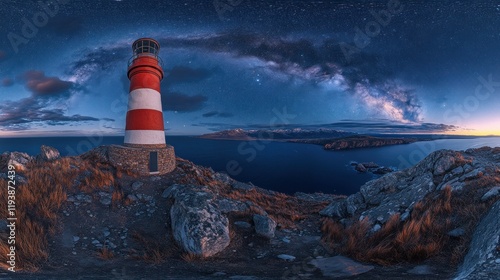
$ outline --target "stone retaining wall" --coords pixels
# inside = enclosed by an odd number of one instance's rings
[[[145,176],[151,175],[149,166],[150,152],[158,152],[158,174],[160,175],[168,173],[174,170],[176,166],[175,154],[173,146],[168,145],[162,148],[148,148],[128,147],[116,145],[112,145],[110,146],[106,146],[107,150],[107,156],[110,163],[115,166],[119,166],[125,170],[129,170],[135,173]]]

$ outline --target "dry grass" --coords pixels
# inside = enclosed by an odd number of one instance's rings
[[[452,264],[456,264],[461,261],[466,252],[473,231],[482,216],[493,202],[479,203],[477,188],[481,186],[475,182],[473,186],[467,186],[462,194],[453,195],[450,187],[445,188],[438,196],[428,197],[414,206],[411,216],[407,221],[401,223],[399,214],[392,216],[380,230],[374,233],[371,232],[371,223],[366,219],[354,223],[347,227],[329,218],[323,219],[322,231],[324,241],[335,251],[362,261],[373,262],[383,265],[388,265],[403,262],[418,262],[434,256],[442,257]],[[460,238],[456,239],[450,238],[446,233],[457,227],[461,227],[466,230],[466,234]]]
[[[75,157],[67,157],[55,161],[39,164],[33,163],[26,165],[26,171],[17,173],[27,179],[27,184],[16,183],[16,215],[17,219],[16,236],[16,270],[36,271],[47,261],[49,254],[48,238],[56,233],[58,219],[61,207],[67,198],[67,193],[77,189],[89,193],[114,185],[114,169],[102,164],[92,164],[88,161],[83,161]],[[0,237],[0,267],[6,268],[6,253],[10,246],[7,242],[7,236]],[[0,207],[0,217],[7,217],[7,207]],[[3,190],[0,194],[0,201],[7,201],[7,192]],[[0,188],[7,191],[7,180],[0,180]],[[120,200],[120,192],[114,195],[114,200]]]
[[[97,190],[107,190],[111,186],[113,186],[115,182],[114,177],[115,170],[111,167],[100,163],[92,164],[85,160],[79,169],[87,174],[83,179],[78,187],[80,191],[87,193],[91,193]]]
[[[135,258],[142,260],[146,262],[157,264],[163,263],[166,259],[174,255],[178,250],[177,246],[174,245],[170,246],[160,242],[155,238],[144,233],[134,232],[131,237],[140,245],[140,250]]]
[[[114,258],[114,253],[105,246],[103,248],[99,250],[97,254],[98,258],[102,259],[103,260],[110,260]]]
[[[188,252],[184,252],[181,256],[181,259],[187,262],[193,262],[201,259],[202,258],[192,253]]]
[[[16,198],[16,215],[17,219],[16,236],[16,249],[17,256],[16,269],[20,270],[35,271],[48,259],[48,235],[55,235],[59,209],[66,200],[66,192],[79,172],[79,170],[71,167],[75,160],[70,158],[65,158],[52,163],[46,163],[38,165],[32,164],[27,166],[27,171],[21,175],[27,177],[27,184],[21,185],[17,181]],[[0,251],[5,252],[9,246],[3,237],[0,243]],[[0,201],[7,201],[7,192],[0,192]],[[0,189],[7,189],[7,181],[1,179],[0,184]],[[0,216],[7,217],[6,207],[0,207]],[[6,259],[6,254],[0,254],[0,263],[5,264]]]
[[[117,207],[119,205],[125,205],[126,201],[124,194],[124,193],[121,189],[121,188],[116,189],[116,185],[115,188],[115,189],[112,194],[112,205],[113,207]]]
[[[319,203],[308,203],[297,199],[297,198],[280,193],[272,195],[265,194],[254,189],[246,192],[238,191],[232,191],[225,195],[231,199],[243,201],[249,201],[265,210],[277,223],[286,228],[295,227],[295,222],[304,218],[308,215],[318,212],[329,204],[327,202]],[[249,211],[255,213],[262,212],[258,208],[254,208]]]

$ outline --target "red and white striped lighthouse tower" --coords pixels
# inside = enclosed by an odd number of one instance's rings
[[[164,76],[161,64],[161,60],[158,56],[160,48],[159,43],[155,40],[148,38],[142,38],[135,41],[132,46],[133,52],[133,56],[129,62],[128,71],[128,77],[130,81],[130,87],[124,144],[129,147],[146,148],[159,148],[166,147],[160,88],[160,83]]]
[[[130,81],[130,89],[126,122],[124,145],[111,145],[106,148],[109,161],[117,164],[122,169],[142,176],[167,174],[176,168],[176,160],[174,147],[166,144],[161,99],[160,83],[164,76],[161,60],[158,56],[160,47],[158,42],[149,38],[143,38],[135,41],[132,46],[133,55],[128,64],[128,77]]]

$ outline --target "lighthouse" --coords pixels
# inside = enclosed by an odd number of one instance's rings
[[[161,97],[160,83],[164,76],[164,74],[159,56],[160,45],[157,41],[149,38],[142,38],[135,41],[132,45],[133,55],[129,62],[128,70],[127,74],[130,81],[130,87],[127,112],[124,145],[131,147],[160,148],[166,146]]]
[[[108,147],[106,153],[112,163],[122,169],[144,176],[165,174],[175,170],[176,162],[174,148],[166,143],[162,107],[162,101],[160,84],[164,76],[161,60],[159,56],[160,45],[156,40],[148,38],[141,38],[132,43],[133,54],[128,63],[127,74],[130,81],[130,86],[124,140],[124,145],[112,145]]]

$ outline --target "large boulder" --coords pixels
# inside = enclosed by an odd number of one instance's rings
[[[38,162],[42,162],[53,161],[58,159],[61,158],[60,153],[57,149],[49,146],[42,145],[40,149],[41,151],[41,153],[37,156],[37,160]]]
[[[173,188],[167,197],[171,197],[175,200],[170,211],[171,225],[174,238],[176,241],[185,251],[201,257],[207,257],[215,255],[225,249],[230,244],[229,227],[229,222],[226,216],[217,208],[215,196],[205,187],[193,186],[177,186],[174,191]]]
[[[10,165],[14,166],[16,171],[24,171],[26,170],[26,166],[29,162],[33,161],[33,157],[32,157],[25,153],[17,152],[6,152],[1,155],[0,156],[0,171],[6,172],[8,170],[8,166]]]
[[[462,265],[461,266],[458,271],[458,276],[454,279],[466,279],[470,280],[483,279],[500,279],[500,254],[497,249],[500,244],[500,201],[497,201],[492,207],[486,216],[481,221],[475,231],[467,254]]]

